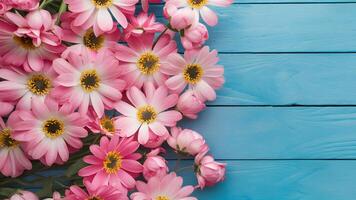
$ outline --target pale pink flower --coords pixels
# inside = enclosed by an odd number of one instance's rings
[[[60,193],[55,191],[53,194],[52,198],[47,198],[42,200],[62,200]]]
[[[160,154],[162,150],[159,148],[152,150],[151,152],[146,155],[146,159],[143,164],[143,175],[146,180],[156,176],[161,177],[167,174],[169,170],[168,165],[167,167],[167,162],[163,157],[158,154]]]
[[[152,148],[157,148],[161,146],[163,142],[165,142],[169,136],[169,134],[168,134],[161,136],[157,135],[152,131],[150,129],[149,134],[149,138],[147,142],[148,143],[143,144],[144,147],[154,149]]]
[[[120,188],[124,187],[130,189],[135,188],[135,180],[133,176],[142,172],[143,168],[141,164],[137,160],[141,158],[140,154],[134,152],[139,148],[139,144],[131,138],[121,138],[116,135],[109,140],[106,136],[102,137],[100,141],[100,145],[91,145],[90,150],[93,155],[89,155],[84,157],[84,161],[91,165],[81,169],[78,173],[78,175],[84,177],[84,182],[90,182],[94,188],[96,188],[101,185],[109,185]]]
[[[124,81],[120,79],[120,68],[118,65],[118,60],[115,59],[110,51],[100,51],[96,57],[90,57],[90,55],[86,53],[80,56],[73,53],[69,54],[67,59],[61,58],[54,60],[53,65],[54,70],[59,74],[55,81],[58,85],[53,92],[56,97],[61,98],[62,101],[69,101],[73,107],[78,108],[81,114],[86,114],[90,105],[93,107],[97,115],[101,118],[104,113],[104,108],[109,110],[113,108],[113,104],[121,99],[122,95],[120,91],[124,89],[125,85]]]
[[[5,2],[7,1],[0,0],[0,15],[2,15],[7,12],[7,11],[12,9],[12,7]]]
[[[121,125],[121,132],[123,136],[130,137],[138,131],[138,142],[141,144],[146,144],[149,139],[149,133],[151,131],[158,136],[164,136],[168,134],[168,131],[166,127],[171,127],[176,125],[177,121],[181,120],[182,116],[178,111],[172,110],[167,110],[175,106],[178,100],[178,96],[175,94],[168,95],[168,91],[166,87],[162,86],[156,89],[151,84],[151,87],[146,87],[145,90],[146,95],[141,91],[135,87],[130,88],[125,94],[133,105],[133,106],[123,101],[116,104],[115,109],[123,115],[118,120]]]
[[[91,27],[93,27],[94,34],[98,36],[104,32],[108,32],[112,30],[114,26],[114,22],[111,14],[122,27],[126,28],[128,24],[125,14],[133,14],[135,10],[135,5],[139,0],[65,0],[65,4],[66,2],[70,11],[77,14],[76,18],[73,22],[73,26],[79,26],[85,30]]]
[[[23,66],[26,71],[40,71],[44,66],[45,61],[51,61],[59,56],[59,54],[65,49],[61,44],[60,36],[61,32],[58,26],[54,25],[55,21],[47,10],[36,10],[27,14],[25,18],[18,14],[8,12],[4,14],[8,20],[0,19],[0,55],[2,58],[4,63],[16,66]]]
[[[162,1],[160,0],[141,0],[141,4],[143,9],[143,11],[147,13],[149,8],[149,3],[159,3]]]
[[[147,183],[141,181],[137,181],[136,186],[138,191],[130,195],[131,200],[153,200],[151,199],[158,200],[198,200],[194,197],[190,197],[190,195],[194,190],[194,186],[188,186],[182,187],[183,181],[182,177],[176,176],[176,173],[171,173],[162,177],[158,176],[150,178]]]
[[[18,111],[18,118],[20,119],[14,126],[15,131],[13,135],[14,139],[24,142],[26,146],[25,148],[28,154],[34,159],[39,159],[43,158],[44,163],[49,166],[55,163],[58,158],[60,161],[65,162],[69,159],[69,147],[76,149],[80,149],[82,146],[82,141],[79,139],[87,136],[87,132],[85,128],[87,122],[87,118],[74,111],[74,110],[71,106],[67,104],[60,107],[58,105],[55,101],[48,99],[44,102],[32,101],[32,111]]]
[[[96,133],[100,133],[108,136],[111,137],[117,134],[119,134],[120,130],[120,126],[118,123],[118,117],[110,117],[106,115],[102,116],[104,117],[99,118],[95,112],[91,107],[88,112],[88,116],[90,120],[90,121],[87,126],[92,132]]]
[[[95,35],[92,28],[84,30],[79,27],[72,26],[71,23],[74,19],[76,15],[72,13],[67,12],[62,15],[62,21],[61,26],[63,29],[63,41],[69,42],[74,44],[70,46],[63,52],[62,57],[67,58],[70,52],[74,52],[78,53],[80,52],[87,51],[92,57],[96,55],[99,50],[106,49],[112,50],[120,38],[120,30],[116,26],[116,22],[111,30],[102,34],[98,36]]]
[[[119,190],[118,189],[111,186],[100,185],[100,186],[96,188],[88,187],[87,185],[86,189],[87,191],[84,190],[78,186],[72,186],[67,190],[66,191],[65,200],[128,200],[128,199],[127,195],[123,193]]]
[[[7,3],[7,5],[19,10],[31,11],[37,9],[39,6],[39,0],[5,0],[3,1]]]
[[[137,17],[133,16],[130,17],[130,22],[127,27],[124,31],[125,35],[125,39],[127,40],[131,37],[138,37],[143,35],[144,34],[153,34],[157,32],[160,32],[164,30],[164,25],[158,22],[156,22],[156,18],[154,14],[148,15],[147,13],[141,12]]]
[[[161,69],[167,64],[166,60],[168,55],[177,51],[176,45],[175,41],[171,39],[169,35],[164,35],[157,43],[153,49],[152,48],[154,39],[153,34],[147,34],[138,38],[132,37],[128,40],[127,40],[129,47],[122,45],[117,45],[117,51],[116,56],[120,61],[124,61],[121,64],[121,68],[123,68],[124,73],[123,73],[125,81],[127,82],[128,86],[135,86],[141,88],[144,84],[148,84],[152,83],[157,86],[163,85],[168,76],[161,73]]]
[[[32,101],[36,101],[43,102],[46,98],[50,98],[52,90],[54,86],[53,82],[57,74],[55,72],[47,62],[45,66],[40,72],[31,71],[33,72],[25,72],[21,70],[12,67],[0,69],[0,78],[5,80],[0,82],[0,93],[6,93],[6,95],[2,95],[0,98],[6,101],[16,102],[16,109],[21,110],[31,110]]]
[[[13,104],[8,102],[4,102],[0,100],[0,118],[1,116],[5,116],[7,115],[14,109],[14,105]],[[0,94],[1,96],[6,94]]]
[[[22,174],[24,170],[30,170],[33,166],[23,151],[20,142],[13,138],[14,128],[16,127],[15,123],[16,123],[18,119],[16,115],[16,111],[9,116],[6,125],[0,116],[0,171],[3,175],[7,176],[16,177]]]
[[[208,150],[205,151],[200,153],[196,156],[195,161],[195,171],[197,178],[198,182],[198,186],[202,189],[206,186],[210,186],[214,185],[219,182],[223,181],[225,177],[226,165],[225,163],[222,163],[215,161],[213,157],[209,155],[206,155],[207,151]]]
[[[167,3],[164,8],[164,13],[165,17],[169,19],[169,24],[171,29],[174,29],[178,31],[185,29],[189,27],[194,23],[195,23],[194,12],[194,11],[187,7],[185,8],[179,9],[173,4],[171,4]]]
[[[204,22],[211,26],[215,26],[218,22],[218,18],[214,11],[213,11],[207,6],[211,6],[226,7],[232,4],[233,0],[168,0],[165,6],[175,6],[179,9],[183,9],[188,8],[195,12],[194,13],[195,21],[198,22],[200,17],[201,16]]]
[[[171,130],[171,136],[167,139],[168,145],[177,151],[177,152],[185,155],[188,154],[194,156],[199,153],[208,149],[208,147],[206,143],[205,144],[205,139],[198,133],[192,130],[188,129],[182,129],[178,127],[173,127]]]
[[[196,23],[186,29],[184,29],[184,34],[181,34],[181,41],[184,48],[188,50],[192,49],[196,49],[201,47],[209,37],[208,31],[204,24],[198,23]]]
[[[39,198],[33,193],[29,191],[19,190],[19,191],[8,199],[6,200],[39,200]]]
[[[168,88],[178,93],[182,92],[186,88],[187,84],[197,97],[203,101],[208,100],[213,101],[216,97],[215,90],[221,87],[224,82],[224,76],[223,78],[224,69],[221,65],[217,65],[218,59],[216,50],[210,51],[208,46],[204,46],[203,48],[197,51],[185,51],[184,58],[180,55],[175,53],[168,56],[167,60],[169,63],[168,67],[162,69],[163,73],[170,75],[174,75],[165,82]]]
[[[180,96],[177,105],[177,109],[185,116],[191,119],[196,119],[198,113],[205,109],[206,106],[205,103],[195,96],[193,91],[192,90],[188,90],[181,94]]]

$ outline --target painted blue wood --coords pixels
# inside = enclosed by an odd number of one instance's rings
[[[227,177],[225,181],[211,188],[201,191],[194,192],[202,200],[215,200],[219,199],[230,200],[350,200],[355,199],[356,195],[355,185],[356,173],[356,161],[344,161],[340,160],[336,161],[314,161],[316,160],[300,161],[292,160],[290,161],[227,161]],[[184,171],[185,183],[188,184],[195,183],[195,177],[188,171]]]
[[[219,23],[216,27],[209,28],[210,38],[207,43],[210,47],[218,49],[221,52],[351,52],[356,52],[356,23],[355,16],[356,4],[351,3],[337,4],[329,4],[235,4],[227,8],[213,8],[219,14]],[[152,9],[155,13],[162,12],[162,6],[157,6]]]
[[[309,105],[356,105],[356,54],[220,54],[220,64],[224,65],[226,82],[222,89],[217,92],[218,96],[216,101],[209,103],[216,105],[288,105],[292,104]]]

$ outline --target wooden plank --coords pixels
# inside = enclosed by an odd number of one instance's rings
[[[197,120],[188,120],[181,123],[182,127],[193,129],[204,135],[215,157],[221,159],[315,159],[333,159],[356,158],[356,107],[209,107],[201,114]]]
[[[356,105],[356,54],[220,54],[220,64],[224,65],[226,82],[224,86],[218,92],[217,100],[209,103],[216,105],[288,105],[292,104],[309,105]]]
[[[235,4],[227,8],[214,8],[217,12],[219,16],[219,23],[216,27],[210,28],[210,38],[207,44],[221,52],[347,52],[356,52],[356,23],[355,16],[356,4],[344,3],[346,4]],[[152,10],[157,13],[162,11],[162,6],[152,6]]]
[[[222,199],[235,200],[300,200],[347,200],[354,199],[356,195],[356,191],[354,187],[356,176],[356,161],[334,161],[330,160],[314,161],[299,161],[291,160],[289,161],[226,161],[228,164],[227,169],[227,177],[225,181],[211,188],[201,191],[195,192],[195,195],[202,200]],[[195,183],[195,177],[189,172],[183,172],[185,184]]]

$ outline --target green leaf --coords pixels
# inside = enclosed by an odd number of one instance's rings
[[[88,165],[81,159],[83,158],[79,158],[79,159],[75,161],[72,165],[69,166],[65,173],[65,176],[68,177],[73,177],[71,176],[76,175],[79,170],[84,167]]]
[[[45,179],[42,182],[43,188],[37,192],[37,194],[41,199],[47,197],[51,197],[53,193],[53,181],[54,181],[53,177],[49,177]]]
[[[9,197],[16,193],[17,189],[11,188],[0,188],[0,196],[8,198]]]

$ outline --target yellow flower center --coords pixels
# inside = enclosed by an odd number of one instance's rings
[[[95,196],[93,196],[86,199],[87,200],[104,200],[102,198]]]
[[[151,52],[146,52],[141,55],[137,62],[137,66],[140,71],[144,74],[146,75],[150,75],[159,70],[160,66],[160,58]]]
[[[115,132],[115,128],[113,120],[108,117],[109,116],[104,116],[104,117],[100,119],[100,123],[101,127],[107,131],[108,132],[113,133]]]
[[[122,157],[119,152],[115,151],[112,151],[107,154],[105,159],[103,163],[104,168],[106,172],[110,174],[118,172],[121,168],[122,161]]]
[[[92,1],[96,7],[97,8],[106,8],[111,6],[113,2],[113,0],[92,0]]]
[[[201,80],[203,73],[203,68],[198,64],[188,64],[183,71],[184,78],[186,81],[187,82],[191,84],[195,84],[199,82]]]
[[[51,118],[43,122],[43,123],[42,127],[43,131],[48,138],[56,138],[60,136],[64,133],[64,122],[60,120],[55,118]]]
[[[96,51],[97,51],[103,47],[104,41],[105,39],[103,35],[99,36],[98,37],[94,34],[93,29],[88,29],[84,35],[83,40],[84,45],[90,49]]]
[[[39,74],[31,75],[27,82],[27,88],[34,94],[42,96],[46,95],[49,93],[52,86],[51,82],[49,78],[43,75]]]
[[[161,196],[158,196],[154,199],[157,200],[169,200],[169,198],[168,197],[164,195],[159,195]]]
[[[0,131],[0,148],[5,147],[9,147],[7,148],[14,147],[15,147],[20,143],[15,140],[11,138],[11,130],[8,128],[6,128]]]
[[[208,1],[206,0],[187,0],[188,5],[190,5],[190,7],[197,9],[201,8],[206,5]]]
[[[94,69],[90,69],[92,70],[86,70],[81,73],[80,80],[80,84],[84,91],[88,92],[89,93],[97,89],[100,85],[100,78],[96,70]]]
[[[137,110],[137,119],[142,123],[147,123],[147,124],[151,123],[155,121],[157,117],[157,113],[153,107],[149,105],[147,105],[142,107]]]
[[[36,48],[36,46],[34,46],[31,38],[26,36],[22,37],[14,36],[13,38],[14,42],[23,48],[27,50],[32,50]]]

